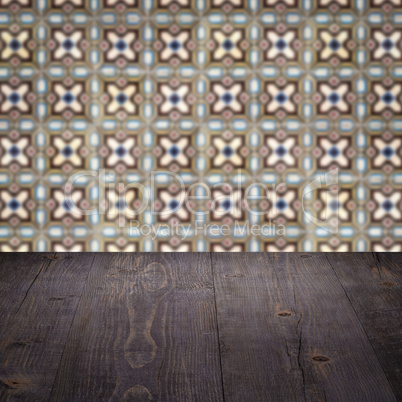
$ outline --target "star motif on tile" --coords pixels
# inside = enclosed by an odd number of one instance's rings
[[[138,110],[136,103],[134,101],[134,96],[138,93],[138,88],[137,84],[128,84],[124,87],[120,87],[114,84],[108,83],[106,86],[106,92],[109,96],[109,101],[106,106],[106,114],[111,115],[115,115],[116,112],[120,111],[124,111],[131,115],[137,114]]]
[[[383,111],[388,110],[392,112],[399,113],[402,111],[402,106],[400,97],[402,93],[402,84],[395,84],[389,87],[386,87],[380,83],[373,83],[373,91],[376,96],[376,100],[374,104],[372,109],[374,114],[381,114]]]
[[[232,33],[227,34],[222,30],[212,30],[212,36],[216,44],[216,46],[212,53],[212,58],[214,61],[218,61],[222,60],[226,57],[230,57],[234,60],[244,60],[244,52],[239,45],[240,45],[240,41],[244,38],[244,34],[243,30],[235,29]]]
[[[83,40],[84,36],[84,32],[81,30],[77,30],[73,33],[69,35],[64,33],[62,30],[53,30],[53,36],[57,43],[57,45],[52,53],[52,57],[56,60],[63,60],[64,56],[69,56],[77,60],[83,60],[84,53],[78,44]]]
[[[332,34],[331,32],[324,30],[319,31],[319,36],[324,45],[322,49],[319,53],[320,60],[329,60],[330,58],[335,56],[341,60],[350,60],[350,52],[345,43],[350,39],[350,30],[342,30],[336,34]]]
[[[278,56],[282,56],[289,60],[296,60],[296,52],[294,48],[293,49],[293,44],[297,37],[295,30],[289,30],[283,34],[278,34],[274,29],[268,29],[264,32],[268,41],[269,45],[268,49],[265,53],[265,60],[275,60]]]
[[[0,61],[6,61],[15,56],[24,61],[32,60],[32,51],[27,47],[27,43],[31,36],[30,30],[23,29],[17,34],[13,34],[5,30],[0,32],[0,39],[3,47],[0,53]]]

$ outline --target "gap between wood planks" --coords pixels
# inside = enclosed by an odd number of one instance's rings
[[[225,399],[225,394],[223,376],[222,362],[221,345],[220,347],[221,342],[219,328],[219,323],[217,317],[217,313],[216,294],[215,283],[214,274],[214,270],[212,257],[212,253],[210,252],[209,254],[210,266],[212,278],[213,287],[214,295],[214,303],[215,307],[216,325],[218,337],[218,347],[219,355],[220,373],[221,379],[222,393],[222,397],[224,401]]]
[[[360,318],[358,313],[353,305],[353,304],[350,298],[343,285],[338,276],[338,275],[331,262],[327,255],[325,255],[327,260],[334,272],[349,302],[352,307],[361,326],[367,338],[368,339],[374,354],[376,357],[379,364],[388,380],[389,381],[390,380],[388,375],[382,364],[376,351],[372,344],[372,343],[364,325],[363,324]],[[377,253],[371,253],[371,254],[375,263],[380,276],[381,276],[381,274],[378,266],[379,260]],[[394,389],[392,391],[395,397],[396,400],[397,398]]]
[[[358,314],[334,268],[320,252],[314,255],[296,253],[292,255],[264,253],[257,255],[243,253],[223,255],[211,254],[217,311],[222,373],[225,393],[229,400],[239,400],[248,396],[255,400],[274,399],[286,395],[289,400],[309,399],[314,395],[320,399],[341,397],[337,385],[343,386],[353,397],[365,397],[367,392],[383,400],[396,400],[383,368]],[[268,359],[260,354],[269,352],[271,347],[282,348],[279,342],[281,338],[285,341],[285,351],[294,362],[290,367],[298,367],[300,378],[293,377],[294,384],[286,388],[272,380],[271,364],[279,370],[280,382],[286,382],[287,372],[280,367],[283,358],[271,352]],[[292,317],[292,311],[272,311],[275,303],[290,307],[297,315],[284,326],[289,329],[282,333],[282,324],[275,324],[274,314],[285,317]],[[328,370],[339,373],[329,381],[314,372],[310,359],[318,363],[330,364]],[[326,341],[324,337],[332,335],[324,325],[331,325],[334,332],[332,341]],[[307,345],[316,349],[316,355],[308,355]],[[256,339],[249,327],[254,325],[258,333]],[[332,354],[331,359],[320,353],[320,350]],[[280,273],[276,270],[275,261],[279,258]],[[298,380],[301,384],[298,395],[291,388],[297,389]],[[251,387],[252,381],[257,381],[260,387]],[[292,266],[286,276],[288,262]],[[289,352],[289,347],[296,348],[295,352]],[[287,331],[295,328],[296,334]],[[275,296],[276,290],[283,294]],[[342,254],[336,254],[344,261]],[[334,346],[334,352],[327,349]],[[262,262],[267,257],[270,262]],[[235,376],[233,371],[241,373]],[[239,323],[233,319],[234,314]],[[356,382],[352,387],[351,380]]]
[[[73,315],[66,340],[60,360],[57,369],[53,384],[51,390],[49,394],[49,399],[51,395],[52,395],[57,376],[58,376],[66,349],[71,330],[78,308],[80,304],[84,288],[90,274],[93,268],[94,263],[96,256],[95,252],[93,256],[93,257],[88,273],[84,282],[83,290],[81,292]]]
[[[272,267],[272,272],[276,278],[276,283],[285,286],[284,291],[286,290],[286,286],[291,285],[290,289],[292,292],[294,306],[301,307],[298,299],[298,295],[303,287],[300,288],[300,283],[298,284],[299,289],[294,286],[292,277],[288,284],[285,283],[290,279],[283,275],[283,271],[278,273],[274,258],[277,255],[269,253],[261,253],[260,256],[256,255],[245,256],[239,253],[238,257],[231,255],[224,256],[225,260],[225,266],[217,264],[218,256],[213,253],[209,253],[209,255],[201,258],[205,263],[205,272],[207,273],[208,269],[207,265],[209,265],[210,275],[212,283],[213,295],[213,307],[216,321],[215,325],[217,335],[218,367],[214,374],[220,382],[222,395],[222,398],[226,400],[234,400],[230,382],[225,381],[225,376],[232,375],[225,366],[224,361],[228,359],[228,345],[225,345],[225,321],[220,325],[219,310],[223,307],[219,305],[218,299],[222,297],[222,286],[229,286],[230,283],[239,285],[241,291],[242,282],[245,283],[250,279],[250,276],[243,272],[240,264],[240,270],[232,269],[231,263],[235,264],[242,258],[250,259],[250,262],[259,258],[269,258],[269,263]],[[362,311],[358,304],[359,300],[354,300],[364,292],[354,292],[352,287],[348,289],[345,287],[349,284],[344,279],[350,279],[359,282],[359,278],[355,277],[352,271],[344,273],[342,278],[342,271],[339,271],[341,265],[339,262],[335,269],[333,259],[330,254],[326,254],[325,258],[343,292],[348,304],[352,309],[359,325],[362,329],[369,345],[372,353],[375,357],[379,366],[389,382],[397,384],[398,376],[389,374],[396,368],[390,364],[385,370],[384,361],[384,352],[379,346],[375,347],[373,344],[373,337],[376,336],[375,330],[366,324],[370,322],[368,317],[362,315]],[[381,265],[381,259],[379,255],[366,253],[365,256],[371,256],[372,261],[375,262],[375,268],[381,280],[381,292],[375,297],[382,297],[385,290],[387,296],[392,293],[394,299],[387,303],[387,298],[381,308],[381,312],[395,310],[395,301],[398,301],[398,295],[397,290],[399,285],[399,281],[388,274],[389,266],[388,271],[384,271]],[[310,374],[309,369],[306,365],[308,362],[303,354],[304,350],[303,337],[310,334],[304,335],[303,330],[303,310],[295,323],[296,332],[295,336],[296,354],[296,363],[301,376],[301,380],[303,393],[303,399],[309,399],[309,395],[306,392]],[[60,360],[59,360],[55,376],[51,386],[51,390],[49,396],[53,394],[54,388],[56,383],[56,379],[62,377],[62,363],[66,356],[67,350],[67,345],[71,337],[72,328],[75,323],[77,314],[79,308],[85,291],[88,278],[92,275],[96,254],[92,254],[92,260],[88,259],[91,263],[85,278],[81,283],[82,289],[80,293],[73,312],[71,321],[68,327],[66,339],[63,346]],[[21,294],[22,301],[19,303],[18,308],[14,315],[20,315],[23,308],[25,311],[25,306],[27,299],[33,299],[29,293],[38,291],[36,284],[37,281],[41,281],[42,276],[44,276],[43,280],[51,276],[46,272],[54,260],[59,261],[66,260],[70,257],[58,258],[59,254],[56,254],[56,257],[41,257],[51,261],[42,262],[37,272],[33,274],[31,281],[25,292]],[[175,261],[184,261],[183,267],[191,261],[191,258],[196,261],[198,259],[197,255],[191,257],[183,258],[179,255],[166,256],[171,265]],[[207,287],[208,278],[203,282],[200,277],[187,274],[187,279],[184,279],[183,286],[188,284],[192,281],[199,281],[201,286]],[[160,395],[160,377],[165,360],[164,356],[159,366],[158,379],[158,395]],[[317,355],[311,358],[318,363],[324,363],[329,359],[324,356]],[[278,317],[279,316],[292,318],[292,312],[287,310],[277,312]],[[162,256],[158,255],[151,256],[146,260],[153,261],[162,261]],[[171,276],[180,276],[183,271],[178,269],[171,272]],[[365,293],[371,293],[372,289],[369,285],[372,285],[368,279]],[[354,263],[358,268],[359,256],[354,256],[355,262],[347,262],[350,264]],[[347,256],[342,256],[342,254],[338,254],[337,260],[348,260]],[[194,268],[197,272],[198,268],[192,263],[187,267],[190,271]],[[258,274],[262,274],[257,270],[264,268],[263,264],[259,265],[257,264],[255,268]],[[325,388],[323,388],[323,394],[324,398],[331,398],[332,394],[325,394]],[[311,256],[307,254],[301,254],[300,257],[303,260]],[[252,298],[253,294],[245,292],[247,298]],[[270,343],[261,343],[262,347],[268,347]],[[254,357],[257,359],[262,358],[257,353]],[[219,271],[223,276],[224,280],[219,278]],[[76,255],[77,260],[81,258],[80,255]],[[99,271],[99,279],[103,276]],[[278,380],[286,381],[286,377]],[[374,299],[376,307],[378,300]],[[180,326],[181,321],[175,324]],[[239,332],[243,331],[240,325]],[[241,309],[236,313],[241,314]],[[262,312],[267,313],[263,308]],[[168,315],[174,312],[173,309]],[[276,291],[272,287],[272,292]],[[260,352],[265,352],[263,348]],[[289,356],[292,353],[288,351]],[[258,398],[254,400],[263,400]],[[363,271],[362,275],[366,275]],[[398,348],[395,352],[399,352]],[[395,395],[395,387],[394,389],[394,397]],[[90,297],[90,294],[85,297]],[[286,342],[286,349],[288,347]],[[269,375],[268,371],[266,374]],[[300,282],[300,277],[298,280]]]

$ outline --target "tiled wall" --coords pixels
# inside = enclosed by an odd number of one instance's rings
[[[362,251],[402,251],[402,0],[175,0],[0,0],[0,250],[75,251]],[[71,201],[65,198],[65,184],[71,189]],[[129,185],[125,198],[120,189]],[[77,208],[91,212],[77,214]]]

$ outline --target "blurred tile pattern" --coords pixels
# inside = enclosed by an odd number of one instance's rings
[[[278,251],[402,251],[402,0],[0,0],[0,250],[39,251]],[[64,194],[65,184],[74,176],[71,198],[76,206],[93,212],[78,216]],[[242,224],[271,225],[273,229],[254,234],[240,229]],[[209,228],[197,232],[196,225],[227,225],[229,233],[224,235]],[[140,228],[169,224],[169,230],[148,235]],[[129,212],[142,206],[141,193],[147,193],[149,205],[136,215]],[[327,171],[338,168],[338,180],[325,180]],[[207,186],[218,207],[210,213]],[[279,189],[265,200],[263,186]],[[306,189],[318,180],[320,186],[307,194]],[[130,187],[123,199],[119,184]],[[278,224],[286,227],[286,236],[278,234]],[[244,205],[244,194],[251,195],[248,209]],[[328,230],[310,216],[338,230]],[[169,172],[180,176],[184,189]],[[262,184],[249,190],[250,183]],[[171,228],[176,224],[183,225],[176,231]],[[184,199],[188,205],[177,208]]]

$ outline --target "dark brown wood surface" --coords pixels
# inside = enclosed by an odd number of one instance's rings
[[[1,319],[0,332],[0,337],[3,331],[8,331],[10,321],[18,311],[25,300],[30,289],[38,277],[42,270],[46,268],[51,262],[54,257],[55,253],[46,254],[38,253],[18,253],[12,254],[4,253],[0,253],[0,306],[0,315]]]
[[[402,298],[401,285],[402,255],[367,253],[336,254],[310,253],[211,253],[148,253],[84,253],[78,254],[50,253],[0,254],[0,400],[52,401],[171,401],[247,401],[360,400],[389,401],[402,400],[401,381],[402,342],[401,315]]]
[[[326,256],[334,270],[358,316],[360,321],[393,388],[398,400],[402,400],[402,344],[401,340],[402,326],[402,259],[400,254],[372,253],[351,253],[345,254],[346,264],[341,262],[336,253],[328,253]]]
[[[145,400],[149,399],[162,400],[178,399],[182,400],[219,401],[222,397],[222,390],[215,305],[209,254],[145,254],[100,254],[95,257],[94,267],[88,280],[70,334],[53,389],[51,400]]]
[[[0,397],[10,396],[16,399],[43,401],[49,398],[63,351],[68,337],[69,331],[80,296],[94,257],[91,253],[82,254],[46,255],[37,254],[43,257],[39,273],[35,278],[26,293],[23,300],[18,309],[7,321],[6,325],[1,324],[0,357]],[[2,296],[1,305],[8,302]],[[1,271],[8,269],[2,265]],[[14,264],[10,258],[8,264]],[[24,276],[22,270],[19,275]]]
[[[222,363],[225,394],[231,400],[239,401],[250,400],[323,400],[327,399],[342,400],[347,396],[351,400],[392,400],[394,396],[381,366],[342,287],[324,254],[302,254],[298,253],[262,254],[245,253],[225,256],[221,254],[212,254],[217,300],[217,309],[220,338],[223,345]],[[258,386],[248,387],[254,381]]]

